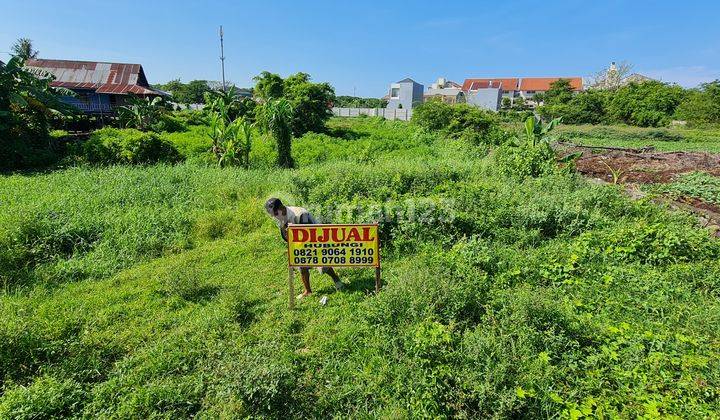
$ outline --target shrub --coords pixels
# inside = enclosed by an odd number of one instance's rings
[[[720,123],[720,79],[713,82],[704,84],[699,89],[689,91],[682,103],[677,107],[677,117],[686,120],[692,124],[715,124]]]
[[[603,122],[607,119],[606,112],[606,102],[608,94],[604,91],[590,90],[573,95],[571,100],[567,103],[546,104],[537,108],[537,111],[546,121],[554,118],[562,118],[564,123],[571,124],[599,124]]]
[[[475,144],[501,144],[506,138],[500,127],[496,116],[490,112],[465,104],[450,105],[440,101],[429,101],[414,109],[412,121],[416,124],[429,130],[440,131],[453,138],[464,138]]]
[[[92,133],[89,139],[78,148],[81,158],[89,163],[110,165],[115,164],[146,164],[162,162],[171,163],[177,162],[182,158],[173,144],[153,133],[144,133],[134,129],[117,129],[107,127]]]
[[[187,126],[185,122],[181,119],[173,115],[169,114],[164,114],[157,118],[156,122],[151,125],[152,131],[160,133],[161,132],[175,133],[176,132],[183,132],[187,130]]]
[[[195,158],[206,155],[210,158],[208,161],[212,163],[215,159],[211,152],[212,142],[208,136],[208,127],[204,125],[192,126],[188,127],[188,131],[172,133],[163,133],[159,134],[160,138],[172,143],[184,159]]]
[[[449,126],[453,116],[453,110],[451,106],[440,101],[429,101],[414,109],[413,113],[412,122],[429,130],[442,130]]]
[[[192,110],[183,110],[181,111],[176,111],[172,113],[173,117],[174,117],[184,124],[188,126],[199,125],[206,125],[207,123],[206,113],[202,111]]]
[[[500,172],[506,176],[519,178],[532,177],[536,177],[552,173],[556,170],[556,160],[554,151],[548,144],[544,142],[534,146],[528,143],[518,146],[507,144],[500,147],[495,151],[494,157],[497,165]]]
[[[683,89],[678,86],[669,85],[659,82],[649,81],[641,83],[631,83],[616,90],[608,102],[608,115],[615,121],[632,125],[647,126],[661,126],[669,123],[684,95]]]

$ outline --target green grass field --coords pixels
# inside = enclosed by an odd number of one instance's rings
[[[450,140],[403,123],[364,118],[331,121],[329,134],[309,134],[293,143],[298,170],[273,170],[274,153],[268,140],[256,140],[252,169],[204,167],[202,157],[174,166],[71,168],[43,174],[2,176],[0,186],[0,418],[80,418],[409,417],[637,417],[644,416],[715,417],[720,408],[720,245],[689,216],[672,212],[645,201],[631,202],[615,186],[596,186],[567,171],[523,180],[502,176],[491,151],[456,140]],[[270,195],[304,207],[332,222],[382,222],[384,289],[375,296],[373,270],[339,270],[348,290],[336,293],[329,277],[313,274],[314,296],[299,303],[295,312],[288,311],[285,244],[261,207]],[[192,130],[193,138],[173,135],[187,155],[202,155],[204,137]],[[317,302],[322,295],[330,297],[326,307]]]
[[[559,127],[559,139],[583,145],[598,146],[609,146],[631,148],[639,148],[651,146],[660,151],[706,151],[720,154],[720,129],[707,129],[678,127],[668,128],[648,128],[625,126],[599,126],[583,125],[577,126],[568,125]]]

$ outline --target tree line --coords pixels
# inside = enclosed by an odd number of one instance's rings
[[[691,125],[716,124],[720,123],[720,79],[693,89],[685,89],[680,86],[656,81],[631,82],[613,89],[590,89],[574,94],[568,79],[560,79],[552,84],[550,89],[543,94],[539,94],[533,99],[543,104],[537,108],[537,112],[545,119],[562,117],[564,123],[573,124],[625,124],[646,127],[655,127],[668,125],[672,120],[682,120]]]

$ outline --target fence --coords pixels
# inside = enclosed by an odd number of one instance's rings
[[[345,108],[333,107],[332,111],[335,116],[342,117],[358,117],[362,115],[377,117],[383,117],[389,120],[398,120],[407,121],[411,118],[413,113],[412,109],[399,109],[377,108]]]

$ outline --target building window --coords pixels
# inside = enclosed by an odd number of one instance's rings
[[[391,88],[390,95],[391,98],[399,98],[399,88]]]

